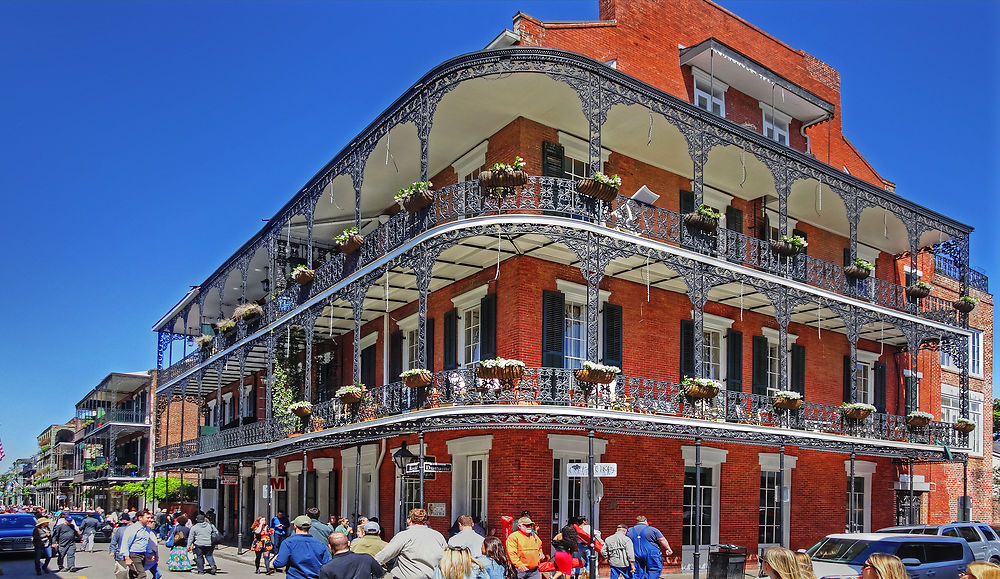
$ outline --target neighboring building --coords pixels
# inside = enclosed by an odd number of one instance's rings
[[[502,516],[530,510],[546,543],[567,518],[587,511],[586,479],[568,476],[568,464],[587,461],[591,440],[597,462],[617,462],[619,476],[600,480],[595,523],[606,531],[642,513],[658,524],[676,550],[673,566],[689,566],[709,544],[808,546],[826,533],[879,528],[912,520],[953,520],[966,483],[975,519],[991,516],[992,416],[981,407],[992,390],[992,301],[985,278],[967,263],[971,227],[899,196],[842,135],[838,72],[705,0],[604,2],[599,22],[543,23],[523,14],[485,50],[455,58],[431,70],[298,191],[264,228],[154,325],[159,337],[157,394],[187,402],[162,428],[185,428],[183,439],[157,448],[155,472],[200,468],[201,508],[214,507],[227,534],[270,506],[294,514],[313,504],[326,513],[377,515],[389,530],[401,527],[400,512],[425,502],[441,531],[463,512],[496,529]],[[477,178],[482,168],[524,157],[527,185],[490,195]],[[622,176],[619,195],[600,202],[580,193],[575,182],[598,170]],[[400,211],[392,197],[397,188],[432,180],[433,203],[415,213]],[[494,356],[525,361],[524,377],[482,380],[475,368]],[[623,368],[614,383],[591,388],[573,372],[589,360]],[[272,403],[283,386],[314,405],[305,426]],[[723,392],[702,402],[679,397],[685,376],[717,380]],[[398,465],[421,456],[453,466],[420,484]],[[341,253],[332,238],[353,223],[365,237],[355,253]],[[703,232],[686,223],[702,203],[721,214],[716,228]],[[417,367],[434,371],[431,388],[406,388],[398,376]],[[781,256],[778,240],[787,233],[809,240],[802,255]],[[783,389],[798,392],[806,402],[797,410],[775,409],[774,396]],[[360,403],[342,403],[334,393],[355,381],[370,388]],[[846,418],[839,407],[845,402],[864,402],[876,409],[863,421]],[[238,305],[254,303],[264,310],[224,332]],[[869,278],[855,281],[844,272],[858,258],[875,265]],[[960,294],[980,300],[970,316],[952,308]],[[297,264],[312,269],[315,278],[301,286],[289,278]],[[935,417],[928,426],[909,425],[904,416],[919,409]],[[952,429],[961,416],[977,424],[971,436]],[[916,298],[918,280],[933,284],[929,297]],[[264,496],[269,477],[286,489]]]
[[[72,493],[71,485],[75,473],[74,456],[74,435],[79,422],[76,418],[65,424],[48,426],[37,438],[39,448],[33,481],[37,504],[51,510],[56,510],[61,507],[68,506],[68,500]]]
[[[134,496],[125,496],[111,487],[128,482],[141,482],[149,480],[151,441],[151,396],[153,381],[149,372],[130,373],[111,373],[77,403],[76,408],[80,426],[75,435],[77,472],[74,479],[75,505],[100,506],[109,512],[127,506],[142,506],[145,498]]]

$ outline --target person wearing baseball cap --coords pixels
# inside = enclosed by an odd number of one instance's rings
[[[350,550],[359,553],[366,553],[374,556],[385,547],[388,543],[380,538],[380,533],[381,529],[378,523],[373,521],[367,521],[362,528],[364,535],[351,543]]]
[[[272,563],[272,567],[284,567],[286,575],[289,579],[318,579],[320,567],[330,560],[330,552],[327,546],[310,535],[311,519],[305,515],[300,515],[291,522],[295,533],[282,541],[279,551]]]
[[[527,516],[522,516],[517,522],[517,530],[509,535],[506,542],[507,553],[511,563],[517,571],[517,579],[540,579],[539,563],[547,558],[542,551],[542,542],[535,532],[533,520]]]

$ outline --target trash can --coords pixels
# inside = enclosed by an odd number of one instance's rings
[[[745,548],[730,544],[720,544],[717,551],[709,552],[708,567],[708,579],[743,579],[745,566],[747,557],[747,549]]]

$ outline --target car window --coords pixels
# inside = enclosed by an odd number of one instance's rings
[[[33,529],[35,526],[35,518],[32,516],[0,516],[0,528],[5,529]]]
[[[929,527],[922,530],[923,534],[928,535],[938,535],[939,531],[939,527]]]
[[[850,562],[872,542],[863,540],[836,538],[825,538],[809,549],[807,552],[813,560],[835,562]]]
[[[984,525],[976,526],[985,537],[989,541],[997,541],[998,537],[991,528]]]
[[[983,540],[973,526],[963,526],[958,528],[961,537],[965,539],[969,543],[973,543],[980,542]]]
[[[942,536],[957,537],[959,536],[955,528],[948,528],[941,533]]]
[[[927,542],[925,545],[926,559],[921,561],[924,563],[933,563],[957,561],[964,561],[964,551],[961,543],[945,542]]]
[[[912,543],[901,543],[897,552],[896,555],[899,559],[913,558],[918,560],[924,562],[926,558],[924,548],[924,543],[920,542],[916,542]]]

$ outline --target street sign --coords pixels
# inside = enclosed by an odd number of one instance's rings
[[[429,473],[452,473],[452,463],[423,462],[423,471],[425,475]],[[407,464],[405,470],[406,474],[417,474],[420,469],[420,462],[412,462]]]
[[[271,489],[270,485],[264,484],[266,485],[262,485],[261,497],[262,499],[266,499],[270,498],[270,495]]]
[[[238,484],[238,476],[220,476],[219,483],[223,485],[234,485]]]
[[[617,463],[594,463],[594,477],[617,477]],[[588,463],[567,463],[567,477],[585,477],[589,475]]]
[[[239,465],[234,463],[232,464],[219,464],[219,476],[232,476],[239,477]]]
[[[56,498],[57,500],[62,501],[67,499],[67,496],[63,494],[59,494],[61,495],[57,495]]]

